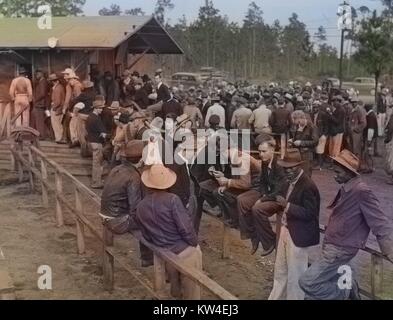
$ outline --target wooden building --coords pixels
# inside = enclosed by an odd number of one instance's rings
[[[150,73],[158,66],[153,64],[155,55],[168,54],[183,54],[182,50],[155,18],[151,16],[105,16],[101,17],[52,17],[52,29],[40,29],[38,25],[38,18],[0,18],[0,101],[8,101],[8,89],[11,81],[17,73],[20,66],[26,67],[30,74],[34,74],[34,70],[41,69],[46,73],[61,72],[67,67],[73,68],[81,79],[86,79],[89,75],[110,71],[116,76],[120,75],[124,69],[133,66],[134,69],[144,73]]]

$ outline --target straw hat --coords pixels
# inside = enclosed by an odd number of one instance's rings
[[[146,187],[154,189],[163,190],[167,189],[173,186],[176,182],[177,178],[176,173],[162,165],[158,164],[159,165],[154,165],[149,169],[143,172],[141,179],[143,183]]]
[[[79,79],[79,78],[75,73],[75,71],[70,68],[67,68],[61,73],[64,74],[64,78],[67,79]]]
[[[304,163],[304,162],[301,157],[300,151],[297,149],[288,149],[284,157],[285,158],[281,160],[281,159],[277,161],[278,165],[284,168],[291,168],[296,167]]]
[[[358,169],[360,164],[360,160],[352,153],[349,151],[344,149],[338,156],[332,158],[335,162],[347,169],[356,175],[360,175],[359,174],[357,170]]]

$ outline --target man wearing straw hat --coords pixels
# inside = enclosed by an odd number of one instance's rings
[[[92,169],[92,182],[91,187],[94,189],[103,189],[102,173],[103,175],[103,144],[108,135],[105,128],[100,115],[105,107],[105,102],[102,98],[102,100],[94,100],[93,105],[94,110],[88,117],[86,121],[87,140],[90,144],[91,148],[93,152]]]
[[[306,299],[321,300],[333,300],[360,299],[357,282],[352,277],[352,273],[349,264],[357,254],[359,250],[365,247],[370,231],[375,235],[382,253],[393,263],[393,227],[391,221],[381,209],[377,198],[367,184],[363,182],[358,173],[359,159],[353,154],[347,150],[343,150],[339,155],[333,158],[334,162],[335,180],[341,187],[333,202],[328,208],[332,210],[327,227],[323,245],[321,255],[301,277],[298,283],[306,295]],[[347,276],[345,287],[339,280],[341,276]],[[345,274],[340,270],[343,269]]]
[[[148,170],[144,171],[141,178],[143,183],[148,189],[147,195],[139,204],[137,208],[135,221],[143,236],[147,241],[157,247],[169,250],[175,254],[185,264],[190,267],[202,270],[202,253],[198,244],[198,240],[190,217],[178,196],[167,192],[167,190],[175,184],[177,177],[174,172],[162,165],[154,165]],[[183,276],[178,277],[176,272],[167,266],[169,273],[172,287],[171,292],[174,297],[189,300],[199,300],[201,295],[200,287],[191,280]]]

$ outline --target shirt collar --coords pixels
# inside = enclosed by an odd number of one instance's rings
[[[343,185],[343,189],[346,193],[349,192],[361,182],[361,178],[359,177],[355,177]]]
[[[296,185],[299,180],[302,176],[304,172],[303,168],[301,171],[294,181],[290,183],[290,184],[294,186],[295,185]]]

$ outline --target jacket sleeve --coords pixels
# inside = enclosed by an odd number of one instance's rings
[[[142,199],[141,188],[139,179],[135,179],[135,175],[130,181],[127,187],[127,191],[129,208],[129,213],[131,216],[135,215],[137,206],[140,202]]]
[[[318,193],[308,188],[304,192],[302,196],[302,205],[298,205],[290,203],[288,207],[287,214],[288,219],[292,219],[303,220],[307,221],[312,220],[319,216],[320,204],[320,197]]]
[[[198,244],[198,239],[193,225],[191,219],[181,201],[177,195],[172,198],[173,212],[173,217],[177,227],[179,233],[184,241],[191,246],[196,247]]]
[[[380,206],[379,201],[371,190],[362,190],[361,195],[360,208],[368,226],[369,226],[372,232],[376,237],[379,245],[383,254],[393,254],[393,224],[381,209]]]
[[[317,128],[313,126],[310,126],[310,134],[309,139],[305,140],[301,140],[301,147],[305,147],[312,148],[317,146],[318,145],[319,137]]]

